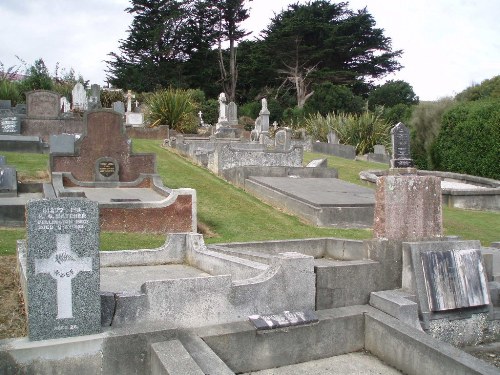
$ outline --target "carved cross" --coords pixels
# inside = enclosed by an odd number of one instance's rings
[[[88,272],[92,271],[92,257],[84,257],[80,258],[71,251],[71,234],[56,234],[56,250],[49,259],[35,259],[35,275],[42,273],[48,273],[57,283],[57,319],[73,318],[72,299],[72,284],[71,280],[77,276],[79,272]]]

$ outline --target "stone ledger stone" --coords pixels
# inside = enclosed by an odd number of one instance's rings
[[[436,238],[442,236],[442,218],[440,178],[432,176],[400,175],[389,175],[378,178],[377,183],[374,225],[374,237],[408,241]]]
[[[61,198],[34,200],[27,203],[27,280],[28,302],[28,330],[30,340],[40,340],[76,336],[99,333],[101,329],[101,308],[99,290],[100,279],[99,256],[99,219],[97,202],[84,199]]]

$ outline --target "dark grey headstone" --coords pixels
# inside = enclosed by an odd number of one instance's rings
[[[249,319],[257,330],[266,330],[289,327],[290,326],[296,326],[315,323],[318,322],[318,319],[314,312],[309,310],[307,311],[303,311],[295,312],[285,311],[279,314],[265,315],[255,315],[249,316]]]
[[[12,105],[11,102],[11,100],[0,100],[0,109],[10,109]]]
[[[489,304],[489,296],[487,292],[488,285],[484,273],[481,260],[480,249],[471,249],[469,250],[429,251],[421,253],[423,271],[429,306],[429,310],[434,312],[487,305]]]
[[[75,136],[72,134],[59,134],[55,135],[50,135],[50,153],[64,153],[75,154]]]
[[[93,110],[102,108],[102,106],[100,100],[100,86],[97,84],[93,84],[91,85],[90,94],[88,100],[87,109],[89,110]]]
[[[2,156],[0,156],[0,197],[13,197],[17,196],[17,172],[15,168],[10,166],[5,165],[5,158]]]
[[[391,168],[410,168],[414,166],[410,151],[410,133],[408,128],[404,124],[400,122],[394,126],[391,130],[392,149],[392,153]]]
[[[5,135],[7,135],[20,134],[21,130],[21,124],[20,117],[15,115],[4,115],[0,116],[0,134]]]
[[[84,199],[59,198],[28,201],[26,206],[27,224],[27,274],[29,339],[38,340],[84,335],[98,333],[101,329],[101,318],[99,250],[99,219],[97,202]]]
[[[117,112],[118,112],[123,115],[124,113],[125,115],[125,106],[123,102],[122,101],[112,102],[112,109]]]
[[[94,173],[95,177],[95,181],[108,182],[114,182],[119,181],[119,164],[117,160],[113,158],[109,157],[102,157],[97,160],[95,164],[95,169]]]

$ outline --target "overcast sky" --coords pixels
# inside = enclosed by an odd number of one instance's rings
[[[350,0],[350,9],[367,7],[378,25],[393,42],[393,49],[402,49],[405,53],[400,61],[404,68],[398,73],[388,76],[387,79],[400,79],[410,83],[421,100],[434,100],[446,96],[452,96],[471,85],[500,74],[500,0]],[[52,74],[57,62],[66,69],[72,68],[92,83],[104,84],[106,63],[108,52],[118,52],[119,39],[125,39],[132,17],[123,10],[129,5],[129,0],[0,0],[0,60],[6,68],[21,64],[16,55],[30,65],[38,58],[43,58]],[[250,18],[243,24],[246,30],[257,33],[267,26],[274,12],[278,13],[289,4],[298,1],[284,0],[253,0],[250,4]]]

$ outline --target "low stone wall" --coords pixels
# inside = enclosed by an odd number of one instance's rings
[[[160,126],[151,128],[147,127],[138,127],[126,126],[126,134],[129,138],[148,139],[155,139],[164,140],[169,138],[169,127],[166,125],[162,125]]]
[[[356,157],[356,152],[354,147],[349,145],[337,144],[332,144],[320,142],[312,142],[312,151],[315,152],[327,154],[354,160]]]
[[[48,143],[51,135],[60,134],[82,134],[84,130],[84,121],[82,117],[54,118],[44,119],[30,118],[26,117],[21,120],[21,134],[25,136],[39,136],[44,142]]]
[[[220,175],[224,170],[237,167],[246,166],[270,166],[293,167],[298,167],[302,166],[303,154],[303,149],[300,147],[294,147],[287,151],[263,150],[249,150],[230,145],[218,145],[214,151],[214,153],[209,155],[208,168],[213,172]]]

